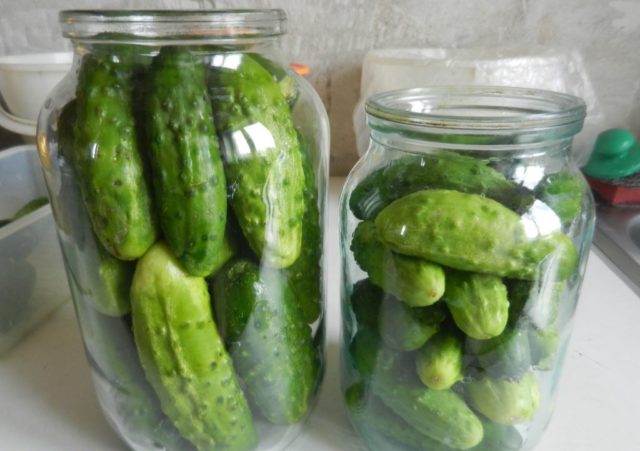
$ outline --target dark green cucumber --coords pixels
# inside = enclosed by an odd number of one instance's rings
[[[312,395],[317,383],[318,371],[312,340],[311,329],[307,324],[284,275],[281,271],[270,268],[260,268],[249,260],[237,259],[225,266],[218,274],[213,283],[214,303],[219,323],[239,377],[243,380],[253,401],[268,420],[277,424],[291,424],[300,421],[308,411]]]
[[[393,295],[408,305],[414,307],[422,307],[431,305],[441,298],[445,289],[445,276],[443,268],[439,265],[422,259],[398,254],[385,247],[378,239],[375,224],[370,221],[362,221],[356,228],[354,232],[351,247],[355,261],[369,276],[372,282],[379,286],[386,292]]]
[[[205,80],[206,71],[203,63],[185,47],[164,47],[154,59],[149,75],[147,100],[149,148],[154,190],[160,223],[167,243],[187,271],[193,275],[206,276],[216,269],[217,261],[223,245],[227,210],[226,183]]]
[[[322,254],[322,234],[315,173],[309,153],[308,147],[303,138],[299,133],[300,149],[303,166],[305,183],[303,192],[305,209],[302,225],[302,248],[298,258],[286,271],[291,288],[300,304],[307,323],[312,323],[319,317],[321,310],[322,288],[321,268]]]
[[[532,193],[525,188],[506,179],[502,174],[476,158],[452,154],[415,156],[390,161],[386,166],[371,173],[355,188],[350,197],[349,204],[352,211],[357,218],[365,220],[374,219],[381,210],[396,199],[420,190],[429,189],[449,189],[467,193],[479,194],[493,199],[517,211],[523,211],[534,201]]]
[[[141,257],[156,240],[157,232],[154,218],[150,191],[144,172],[143,161],[137,139],[133,108],[133,75],[137,67],[125,57],[88,55],[83,58],[76,90],[76,122],[74,143],[71,160],[76,172],[83,198],[95,233],[102,245],[115,257],[124,260],[133,260]]]
[[[212,62],[219,65],[211,66],[210,92],[214,108],[215,120],[223,151],[230,201],[241,228],[252,249],[267,265],[278,268],[284,268],[293,264],[300,255],[304,212],[304,176],[298,139],[289,108],[277,85],[267,71],[253,59],[239,54],[227,54]]]
[[[192,276],[185,272],[168,247],[162,242],[152,247],[137,264],[131,288],[132,316],[135,341],[146,377],[159,397],[163,410],[183,436],[199,449],[247,450],[255,446],[257,439],[253,426],[251,411],[237,380],[232,363],[218,334],[213,318],[207,285],[204,278]]]

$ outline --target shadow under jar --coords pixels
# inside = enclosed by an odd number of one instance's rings
[[[595,224],[593,200],[585,180],[570,159],[572,138],[581,129],[586,109],[582,100],[568,95],[531,89],[482,87],[441,87],[386,92],[369,98],[366,108],[371,137],[369,149],[350,174],[341,196],[342,316],[341,347],[343,392],[351,421],[369,450],[459,450],[514,451],[534,448],[549,421]]]
[[[282,449],[295,438],[316,400],[324,368],[324,325],[323,242],[328,154],[328,121],[320,100],[308,83],[289,69],[279,50],[279,37],[285,33],[286,18],[281,10],[221,10],[217,11],[64,11],[60,16],[63,34],[73,42],[75,55],[72,70],[50,96],[39,117],[37,140],[73,299],[100,404],[110,424],[132,449],[201,450]]]

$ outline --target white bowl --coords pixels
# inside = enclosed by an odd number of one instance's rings
[[[70,69],[73,58],[72,52],[57,53],[25,54],[0,57],[0,93],[9,111],[5,111],[0,103],[0,126],[19,134],[27,136],[36,136],[36,121],[40,110],[48,95]]]

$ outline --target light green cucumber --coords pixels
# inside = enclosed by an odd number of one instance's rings
[[[158,243],[152,247],[138,263],[133,279],[131,293],[133,330],[140,358],[146,377],[159,397],[163,411],[172,421],[181,434],[200,450],[218,449],[233,450],[246,450],[255,447],[257,439],[250,409],[237,380],[232,363],[218,334],[213,318],[207,286],[204,278],[188,275],[165,243]]]
[[[431,338],[426,343],[418,352],[416,358],[416,367],[417,373],[421,381],[428,387],[435,390],[445,390],[450,388],[459,381],[463,379],[462,371],[463,363],[463,340],[455,331],[444,329]]]
[[[541,264],[548,258],[552,260],[553,270],[562,279],[569,278],[577,269],[577,251],[569,238],[560,231],[531,239],[520,216],[494,200],[477,195],[448,190],[423,190],[400,198],[383,209],[375,219],[378,236],[383,243],[397,253],[426,259],[456,269],[524,279],[532,279],[538,276]]]
[[[369,276],[372,282],[410,306],[415,307],[421,307],[433,304],[442,297],[445,287],[445,276],[443,268],[439,265],[422,259],[398,254],[385,247],[378,239],[375,224],[370,221],[362,221],[355,229],[351,246],[354,258],[358,264]]]
[[[206,71],[203,63],[185,47],[164,47],[154,59],[149,74],[147,90],[147,131],[154,190],[159,220],[166,242],[189,273],[200,276],[207,276],[216,269],[223,246],[227,210],[226,183],[215,130],[212,111],[205,82]]]
[[[466,387],[465,391],[470,404],[473,408],[498,424],[509,425],[519,424],[529,421],[537,411],[540,403],[540,395],[537,378],[534,373],[528,372],[517,379],[498,380],[487,377],[471,381]]]
[[[506,287],[500,278],[495,276],[454,270],[447,270],[446,279],[445,302],[456,324],[466,335],[479,340],[483,340],[498,336],[502,333],[506,326],[508,319],[509,304]]]

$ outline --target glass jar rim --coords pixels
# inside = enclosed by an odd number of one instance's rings
[[[281,9],[230,9],[208,10],[107,10],[65,10],[60,12],[59,19],[64,37],[83,40],[88,39],[100,40],[101,36],[121,35],[135,40],[178,39],[191,41],[206,40],[240,40],[277,37],[286,33],[286,12]]]
[[[380,119],[390,125],[435,129],[444,132],[450,130],[459,133],[467,130],[471,133],[498,134],[513,132],[541,131],[565,126],[573,131],[572,135],[579,131],[586,114],[586,103],[579,97],[547,90],[527,88],[488,86],[440,86],[436,87],[403,89],[376,94],[367,99],[365,107],[370,127],[376,125],[375,119]]]

